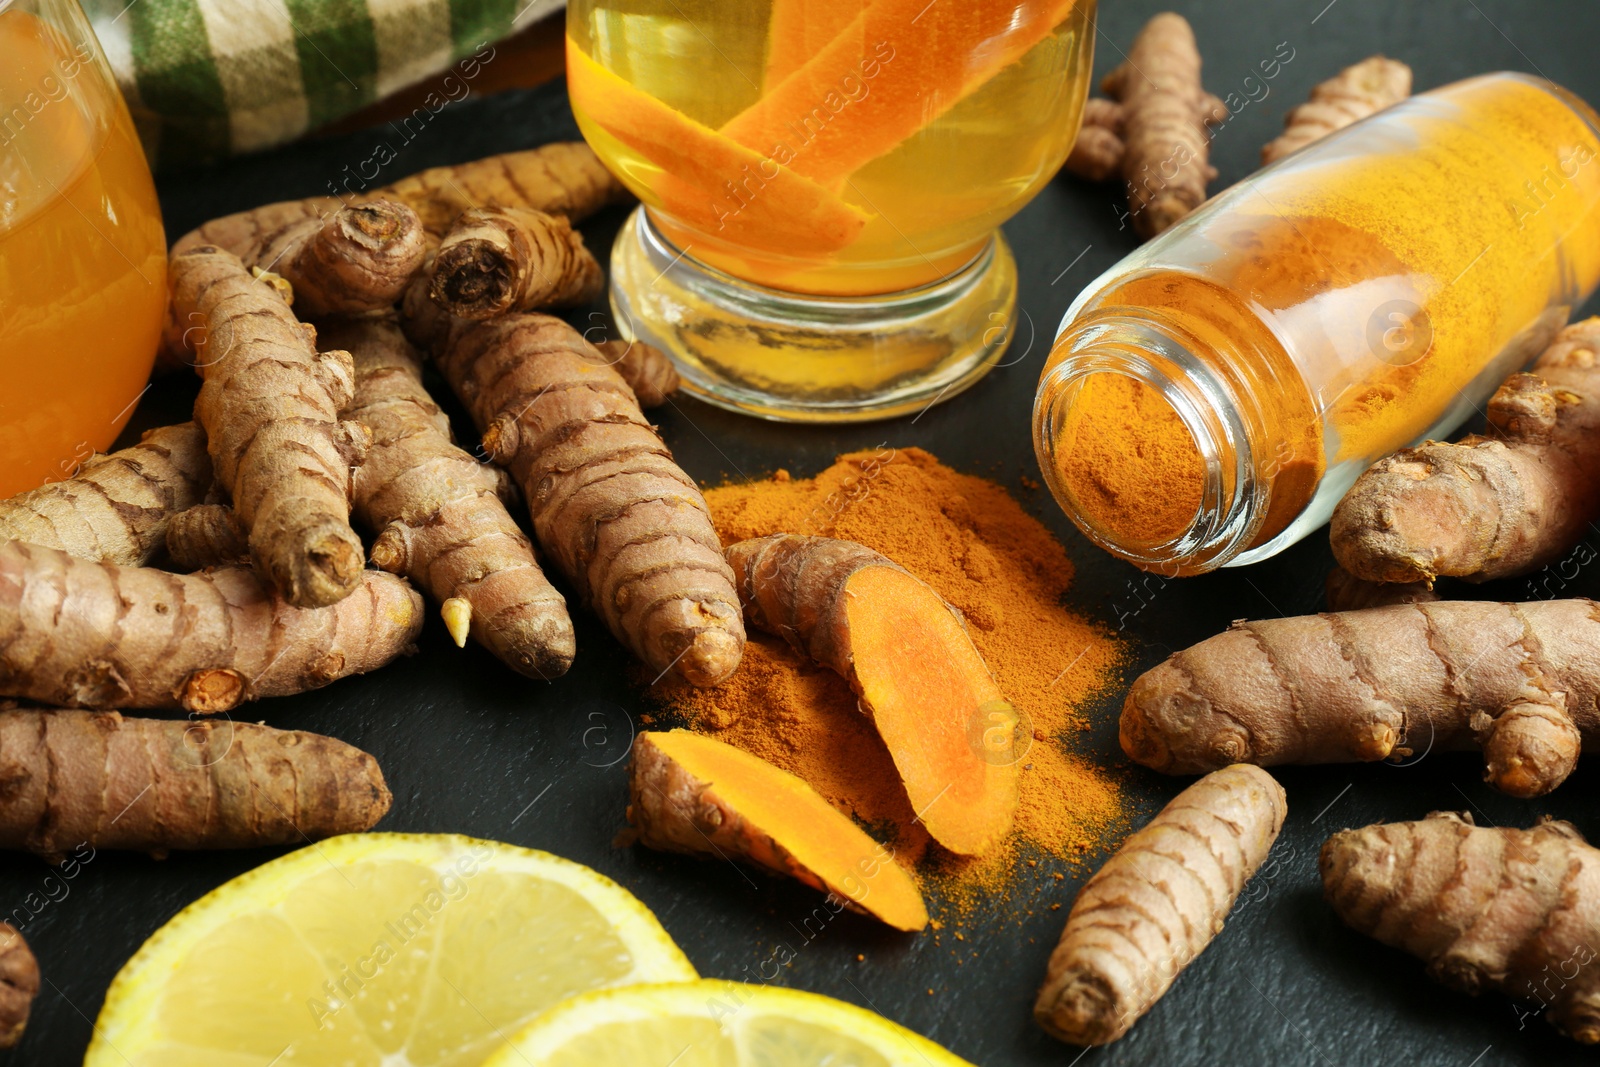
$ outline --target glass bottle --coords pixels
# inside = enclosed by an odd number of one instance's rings
[[[1065,316],[1036,394],[1033,433],[1039,464],[1058,503],[1091,540],[1141,567],[1177,576],[1252,562],[1276,553],[1321,525],[1358,475],[1376,459],[1420,440],[1446,435],[1479,409],[1503,379],[1535,358],[1600,280],[1600,117],[1573,94],[1537,77],[1501,72],[1426,92],[1308,146],[1227,190],[1103,274],[1078,297]]]
[[[86,458],[112,444],[145,387],[157,348],[166,305],[165,240],[153,182],[132,121],[78,0],[0,0],[0,458],[0,498],[72,475]]]

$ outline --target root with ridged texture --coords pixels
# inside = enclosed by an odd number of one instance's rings
[[[408,333],[429,346],[439,367],[480,427],[485,454],[510,471],[524,492],[538,544],[618,639],[658,675],[673,671],[695,686],[714,686],[734,671],[745,647],[744,625],[733,581],[703,497],[647,421],[626,381],[568,323],[536,313],[515,313],[478,323],[445,315],[413,287],[406,300]]]
[[[1049,963],[1046,979],[1034,1006],[1035,1021],[1053,1036],[1079,1045],[1104,1045],[1120,1038],[1164,995],[1182,970],[1215,938],[1242,889],[1266,858],[1287,814],[1285,792],[1265,770],[1239,764],[1213,772],[1178,795],[1148,825],[1130,837],[1080,891]]]
[[[510,312],[570,306],[598,298],[604,287],[604,271],[566,218],[523,208],[475,209],[462,215],[442,241],[433,260],[431,295],[447,312],[464,318],[483,319]]]
[[[1492,989],[1522,1001],[1538,1001],[1550,1024],[1581,1044],[1600,1044],[1600,969],[1593,965],[1600,938],[1600,851],[1589,845],[1571,823],[1543,820],[1528,830],[1476,827],[1469,813],[1436,812],[1419,821],[1377,825],[1335,833],[1322,847],[1319,863],[1326,899],[1349,927],[1424,960],[1430,978],[1473,996]]]
[[[59,549],[78,557],[126,566],[145,566],[162,554],[168,527],[176,515],[204,500],[213,479],[204,432],[193,422],[149,430],[137,445],[91,459],[73,476],[0,501],[0,542],[14,540]]]
[[[357,594],[323,609],[295,609],[270,593],[248,568],[226,567],[189,575],[87,562],[54,550],[14,542],[0,546],[0,695],[56,706],[96,708],[177,708],[200,713],[226,712],[246,701],[301,692],[382,666],[410,650],[421,627],[421,599],[403,580],[380,572],[362,570]]]
[[[545,577],[529,541],[507,511],[506,500],[516,498],[505,472],[472,456],[452,443],[448,419],[423,387],[420,356],[392,320],[364,319],[326,328],[320,343],[351,352],[356,372],[355,398],[347,414],[368,429],[373,441],[354,481],[354,513],[358,522],[376,534],[371,561],[384,570],[407,577],[441,604],[441,616],[458,647],[469,635],[522,675],[549,680],[567,672],[575,655],[575,637],[564,599]]]
[[[260,575],[296,607],[323,607],[344,598],[361,585],[364,549],[349,523],[351,472],[365,452],[367,437],[358,423],[341,421],[339,414],[353,397],[353,369],[348,352],[316,352],[313,329],[300,323],[274,289],[255,280],[233,254],[203,244],[171,258],[174,321],[192,324],[185,332],[204,381],[195,405],[196,419],[205,429],[216,480],[227,490],[248,538],[251,558]]]
[[[1334,511],[1330,524],[1330,542],[1340,564],[1357,577],[1384,582],[1430,582],[1443,575],[1479,582],[1531,572],[1558,560],[1586,535],[1600,508],[1600,316],[1566,327],[1527,372],[1509,377],[1489,402],[1490,436],[1470,436],[1457,443],[1430,442],[1392,454],[1363,472]]]
[[[123,718],[119,713],[55,709],[0,710],[0,771],[8,785],[7,803],[0,812],[0,849],[24,850],[55,858],[80,847],[149,851],[239,848],[288,844],[370,829],[389,810],[391,796],[374,757],[331,737],[223,719],[198,721]]]
[[[1336,763],[1403,758],[1437,749],[1481,749],[1487,781],[1501,791],[1524,798],[1546,794],[1570,776],[1583,746],[1600,743],[1600,606],[1589,600],[1555,600],[1523,604],[1472,602],[1421,603],[1236,624],[1227,631],[1173,655],[1135,681],[1123,706],[1120,730],[1123,750],[1135,761],[1166,774],[1197,774],[1239,761],[1261,765]]]

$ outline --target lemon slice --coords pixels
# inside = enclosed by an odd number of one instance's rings
[[[193,903],[157,932],[121,970],[109,990],[84,1067],[476,1067],[508,1035],[554,1003],[573,994],[627,983],[693,981],[696,971],[647,909],[627,891],[587,868],[545,853],[460,836],[368,833],[333,838],[262,865]]]
[[[484,1063],[483,1067],[758,1067],[972,1067],[940,1046],[869,1011],[819,995],[782,988],[707,980],[688,983],[635,986],[581,995],[555,1006],[502,1046]]]

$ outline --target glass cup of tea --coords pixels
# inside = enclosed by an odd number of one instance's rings
[[[151,175],[129,114],[91,28],[76,0],[0,0],[0,458],[0,498],[72,475],[88,456],[112,444],[146,385],[158,345],[166,306],[165,239]]]
[[[998,228],[1049,181],[1071,150],[1087,93],[1094,31],[1095,0],[572,0],[567,23],[567,70],[573,108],[588,143],[642,202],[617,239],[612,256],[611,300],[620,333],[656,344],[674,358],[687,389],[714,404],[779,420],[850,421],[898,415],[956,395],[996,364],[1015,319],[1017,267]]]

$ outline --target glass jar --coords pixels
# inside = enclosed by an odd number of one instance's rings
[[[72,475],[86,458],[113,443],[146,385],[158,344],[166,303],[165,240],[151,176],[128,111],[77,0],[0,0],[0,458],[0,498]]]
[[[1225,191],[1094,281],[1068,310],[1037,390],[1032,433],[1040,466],[1059,504],[1093,542],[1142,567],[1175,575],[1252,562],[1276,553],[1321,525],[1358,475],[1376,459],[1422,439],[1447,435],[1483,404],[1503,379],[1535,358],[1600,279],[1600,118],[1576,96],[1542,79],[1504,72],[1463,81],[1418,96],[1320,140]]]
[[[967,0],[943,5],[914,0],[576,0],[568,6],[568,78],[573,107],[587,141],[644,204],[619,236],[612,258],[612,301],[621,331],[653,341],[675,358],[687,388],[713,403],[774,418],[836,421],[887,416],[954,395],[993,365],[1003,350],[1016,300],[1015,264],[997,228],[1050,180],[1071,149],[1087,90],[1093,39],[1094,0]]]

